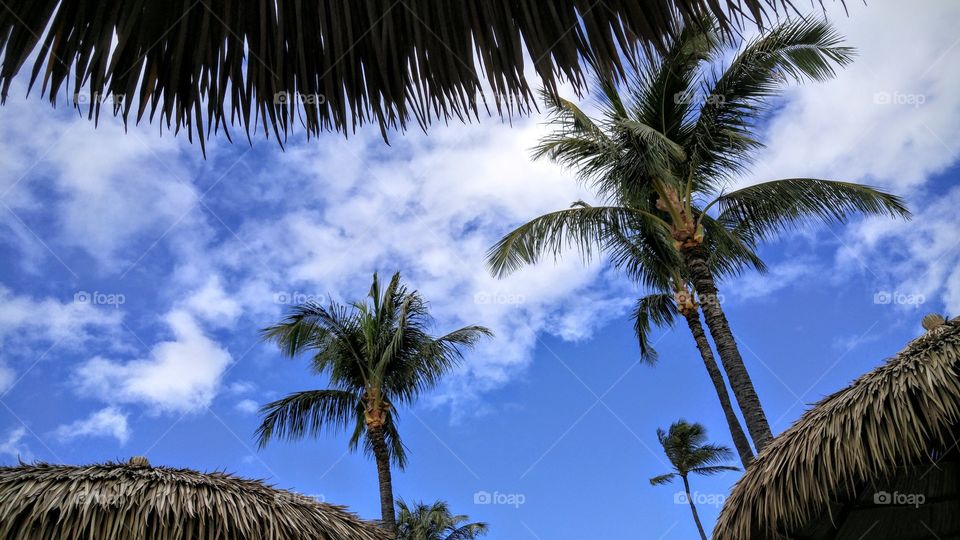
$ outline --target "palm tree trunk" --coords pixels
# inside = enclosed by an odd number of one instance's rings
[[[683,475],[682,478],[688,502],[691,508],[692,514],[702,540],[708,540],[701,522],[691,493],[687,476]]]
[[[721,370],[717,364],[701,323],[698,310],[685,310],[683,314],[687,322],[710,378],[713,383],[727,422],[730,433],[745,470],[749,466],[753,458],[753,451],[733,408]]]
[[[772,438],[772,433],[756,392],[742,359],[727,320],[718,300],[716,285],[708,264],[708,255],[703,244],[685,245],[681,250],[683,260],[695,290],[699,297],[707,326],[716,345],[718,353],[743,416],[747,427],[758,453],[763,449]]]
[[[394,535],[396,534],[396,523],[392,485],[390,454],[386,444],[384,431],[382,426],[368,426],[368,436],[371,442],[378,472],[381,507],[381,519],[382,527]]]

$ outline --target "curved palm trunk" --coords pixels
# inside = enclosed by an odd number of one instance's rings
[[[758,453],[763,449],[772,438],[772,433],[752,382],[744,364],[724,313],[717,300],[717,290],[714,279],[709,267],[706,249],[699,242],[681,247],[682,257],[694,288],[702,301],[701,305],[706,323],[715,344],[735,397],[743,414],[745,422]]]
[[[713,383],[727,422],[730,433],[744,468],[749,466],[753,458],[753,451],[733,408],[721,370],[717,364],[701,323],[698,311],[694,310],[684,310],[683,315],[693,336],[710,378]]]
[[[691,494],[688,480],[686,475],[682,475],[683,484],[692,513],[695,522],[702,540],[707,540],[707,537],[702,525]]]
[[[384,431],[382,426],[368,426],[368,436],[371,442],[378,472],[381,507],[381,526],[396,536],[396,520],[394,510],[390,456],[388,448],[386,444]]]

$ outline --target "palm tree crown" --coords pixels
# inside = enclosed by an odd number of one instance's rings
[[[394,515],[389,473],[390,462],[402,469],[406,463],[406,453],[397,426],[397,405],[411,405],[422,392],[435,386],[462,358],[462,349],[476,344],[481,337],[493,335],[483,326],[467,326],[439,337],[430,336],[428,329],[432,322],[426,303],[418,292],[408,290],[396,272],[384,288],[375,273],[367,301],[344,305],[333,302],[326,306],[313,301],[297,306],[283,322],[262,331],[264,338],[277,343],[284,354],[290,357],[309,352],[312,372],[329,376],[329,389],[295,392],[261,407],[262,421],[256,433],[261,448],[274,438],[294,440],[319,433],[324,427],[335,430],[353,429],[349,444],[352,450],[358,448],[362,440],[365,450],[376,458],[380,475],[381,495],[385,523],[391,527]]]
[[[706,430],[700,423],[689,423],[682,419],[671,425],[668,432],[658,428],[657,433],[659,441],[674,471],[649,479],[652,486],[670,484],[678,475],[682,480],[687,501],[690,506],[693,518],[702,539],[706,540],[707,537],[699,517],[689,483],[689,475],[711,476],[727,471],[736,471],[740,469],[725,464],[733,455],[729,448],[707,443]]]
[[[487,533],[488,529],[487,523],[477,522],[468,522],[469,517],[465,515],[453,515],[446,502],[437,501],[432,504],[416,503],[411,507],[401,500],[397,502],[398,515],[397,540],[472,540]]]
[[[724,465],[733,455],[728,447],[707,443],[706,427],[698,423],[689,423],[682,419],[670,425],[668,432],[658,428],[657,435],[666,455],[674,470],[670,472],[650,479],[651,485],[662,485],[670,483],[677,476],[687,476],[691,474],[705,476],[710,476],[727,471],[738,471],[736,467]]]
[[[754,133],[772,101],[792,81],[823,81],[833,76],[835,68],[850,63],[853,54],[826,20],[796,19],[777,26],[744,45],[726,67],[717,64],[725,48],[708,22],[686,26],[663,55],[640,62],[640,68],[621,86],[602,78],[597,82],[601,118],[594,120],[572,103],[545,93],[554,130],[542,140],[533,153],[573,170],[579,180],[594,189],[600,202],[596,207],[578,201],[573,207],[541,216],[511,231],[490,250],[488,262],[494,275],[503,275],[572,247],[588,260],[600,250],[609,254],[614,264],[657,292],[691,289],[700,299],[705,319],[755,445],[761,449],[773,436],[718,299],[715,278],[739,272],[744,267],[764,268],[754,251],[758,241],[809,221],[842,222],[855,213],[908,216],[907,210],[900,198],[859,184],[810,178],[794,178],[764,182],[730,192],[723,191],[729,182],[743,176],[762,145]]]

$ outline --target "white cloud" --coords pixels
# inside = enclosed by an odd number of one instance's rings
[[[235,395],[239,395],[249,393],[253,391],[257,388],[257,385],[250,381],[239,380],[233,382],[227,386],[226,390],[231,394]]]
[[[235,406],[236,409],[241,412],[247,414],[252,414],[257,412],[260,408],[259,404],[255,401],[251,399],[245,399],[238,402]]]
[[[841,277],[858,274],[874,281],[879,291],[889,293],[891,304],[901,303],[903,308],[916,308],[911,299],[923,299],[921,306],[927,311],[937,311],[942,305],[952,317],[960,314],[960,239],[957,233],[957,224],[960,220],[960,187],[954,187],[945,194],[937,197],[918,211],[911,222],[892,222],[888,220],[870,219],[850,229],[845,238],[843,248],[837,253],[837,267],[848,269]]]
[[[221,279],[218,275],[210,276],[202,287],[192,293],[185,302],[186,307],[204,321],[219,327],[228,327],[232,326],[242,311],[240,303],[227,295],[221,284]]]
[[[8,432],[5,439],[0,441],[0,456],[4,456],[26,462],[32,461],[33,457],[28,447],[24,444],[23,440],[26,435],[26,430],[23,426],[12,429]]]
[[[15,217],[3,209],[3,220],[19,236],[16,243],[36,257],[51,257],[46,248],[37,246],[36,235],[57,241],[57,251],[62,246],[81,248],[110,271],[121,271],[147,248],[124,254],[119,253],[134,241],[154,240],[179,221],[192,224],[189,214],[200,194],[190,182],[192,175],[180,157],[184,143],[171,137],[157,138],[155,131],[143,126],[125,130],[118,121],[105,121],[97,128],[85,118],[62,111],[54,112],[40,100],[10,99],[3,109],[4,122],[0,124],[0,134],[5,142],[0,151],[0,164],[4,164],[4,180],[0,181],[0,195]],[[53,226],[52,235],[26,231],[22,222],[29,224],[43,223]],[[14,84],[13,94],[23,94],[23,86]]]
[[[219,387],[221,377],[232,360],[230,354],[216,342],[205,335],[192,314],[182,310],[174,310],[166,315],[165,321],[173,334],[174,340],[161,342],[152,347],[148,357],[122,362],[96,357],[81,364],[77,370],[79,389],[84,394],[96,396],[108,402],[125,403],[142,403],[158,412],[194,412],[209,406]]]
[[[0,360],[0,397],[11,388],[15,381],[16,375],[15,371],[10,368]]]
[[[5,339],[30,340],[40,340],[73,344],[81,342],[90,338],[93,330],[117,331],[123,316],[117,309],[70,300],[62,301],[50,297],[38,299],[25,295],[17,295],[0,283],[0,343]]]
[[[634,296],[624,279],[604,275],[602,264],[584,266],[573,253],[556,264],[549,260],[500,281],[488,275],[484,253],[508,230],[545,212],[568,207],[574,200],[591,197],[574,180],[550,163],[529,161],[529,151],[545,129],[533,121],[520,121],[512,127],[495,122],[478,126],[436,126],[427,137],[411,134],[393,141],[388,153],[373,132],[345,141],[330,137],[317,147],[297,147],[263,165],[263,175],[256,183],[264,193],[306,193],[295,198],[275,196],[283,204],[280,216],[247,220],[237,232],[240,239],[224,244],[215,255],[229,272],[251,274],[255,287],[238,286],[244,310],[272,304],[277,291],[321,298],[329,293],[342,300],[355,300],[365,295],[373,270],[387,276],[397,270],[431,302],[439,333],[467,323],[489,325],[498,336],[469,355],[464,370],[464,391],[449,391],[448,397],[505,383],[529,362],[539,333],[548,332],[570,340],[584,339],[605,322],[623,312]],[[261,320],[277,320],[284,306],[278,306]],[[290,167],[305,174],[277,174]],[[272,272],[259,271],[266,265]]]
[[[955,68],[960,58],[954,22],[960,19],[960,2],[933,2],[925,4],[923,9],[911,9],[896,0],[879,0],[868,5],[847,3],[851,15],[847,18],[838,4],[830,6],[831,20],[859,54],[851,65],[840,71],[836,79],[822,84],[807,84],[791,91],[786,102],[769,124],[765,138],[768,148],[749,177],[757,180],[801,176],[815,176],[872,183],[903,193],[920,186],[929,177],[953,163],[960,152],[960,125],[955,121],[960,113],[960,73]],[[885,29],[896,27],[898,37],[893,40]]]
[[[115,407],[108,407],[92,413],[87,419],[78,420],[72,423],[59,426],[53,433],[61,442],[67,442],[80,437],[113,437],[122,445],[129,441],[130,431],[128,424],[128,415]]]

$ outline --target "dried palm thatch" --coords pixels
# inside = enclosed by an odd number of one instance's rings
[[[855,380],[849,387],[823,399],[761,452],[727,499],[713,534],[716,540],[765,539],[849,539],[960,538],[960,454],[957,450],[960,418],[960,318],[947,321],[924,318],[928,331],[883,365]]]
[[[294,123],[304,123],[308,136],[332,129],[347,132],[366,122],[403,130],[412,121],[424,128],[432,120],[477,117],[482,77],[490,83],[498,113],[528,112],[534,98],[524,72],[525,52],[544,86],[553,91],[559,78],[569,80],[578,91],[585,88],[584,64],[591,63],[603,74],[623,74],[622,52],[655,51],[683,23],[711,13],[728,33],[743,27],[745,19],[761,25],[777,16],[796,12],[790,0],[468,0],[246,0],[6,0],[0,3],[0,98],[5,99],[13,79],[33,56],[30,85],[42,81],[42,92],[54,104],[60,91],[95,119],[104,104],[127,123],[132,112],[138,123],[145,116],[175,130],[186,129],[191,140],[196,133],[202,145],[205,135],[240,123],[248,137],[259,121],[280,140]],[[86,82],[89,92],[69,95],[70,82],[75,91]],[[481,97],[479,109],[489,108]]]
[[[203,474],[193,470],[156,467],[132,461],[128,464],[111,463],[85,466],[69,466],[42,464],[0,468],[0,538],[12,540],[128,540],[132,538],[154,540],[180,539],[255,540],[387,540],[389,535],[371,523],[363,521],[341,507],[320,503],[309,497],[272,488],[259,481],[242,479],[225,473]]]

